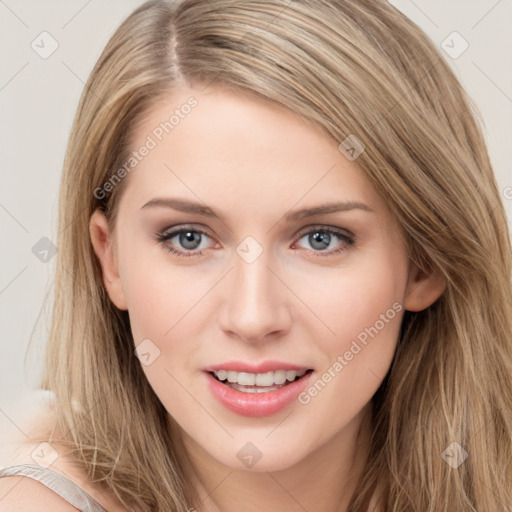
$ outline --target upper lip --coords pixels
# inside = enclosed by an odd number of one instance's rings
[[[229,361],[203,368],[204,371],[209,372],[213,372],[221,370],[241,372],[252,373],[265,373],[280,370],[308,371],[309,367],[288,363],[287,362],[273,361],[269,360],[258,363],[252,363],[241,361]]]

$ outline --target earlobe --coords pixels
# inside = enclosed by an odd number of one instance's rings
[[[411,264],[404,305],[405,310],[416,312],[427,308],[431,305],[439,298],[446,288],[446,280],[439,270],[433,270],[429,273],[419,269],[417,265]]]
[[[116,261],[114,246],[105,214],[100,209],[96,209],[92,214],[89,225],[89,230],[92,244],[101,266],[103,282],[109,296],[118,309],[127,310],[127,305]]]

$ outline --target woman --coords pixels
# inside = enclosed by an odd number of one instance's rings
[[[434,46],[415,25],[385,1],[182,1],[173,3],[151,1],[138,8],[113,35],[93,71],[83,93],[69,143],[60,195],[60,234],[53,319],[43,387],[56,395],[41,431],[31,437],[31,464],[17,464],[1,473],[7,511],[35,505],[35,489],[58,510],[164,510],[213,512],[237,510],[436,511],[511,510],[512,438],[511,251],[504,211],[482,136],[472,114],[472,103]],[[63,498],[21,475],[40,479]]]

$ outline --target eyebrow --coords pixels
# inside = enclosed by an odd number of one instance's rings
[[[369,206],[361,202],[355,201],[326,203],[289,212],[284,215],[284,219],[288,222],[296,221],[301,219],[319,215],[347,211],[357,209],[368,212],[375,212]],[[149,208],[158,208],[156,207],[168,208],[187,213],[194,214],[215,218],[224,221],[224,216],[207,206],[202,204],[181,199],[173,198],[161,198],[157,197],[152,199],[144,204],[140,209]]]

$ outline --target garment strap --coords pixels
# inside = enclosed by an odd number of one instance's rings
[[[31,478],[40,482],[52,490],[60,496],[66,501],[82,512],[107,512],[95,500],[76,484],[62,474],[51,469],[38,465],[25,464],[21,465],[10,466],[0,470],[0,478],[10,476],[25,476]]]

